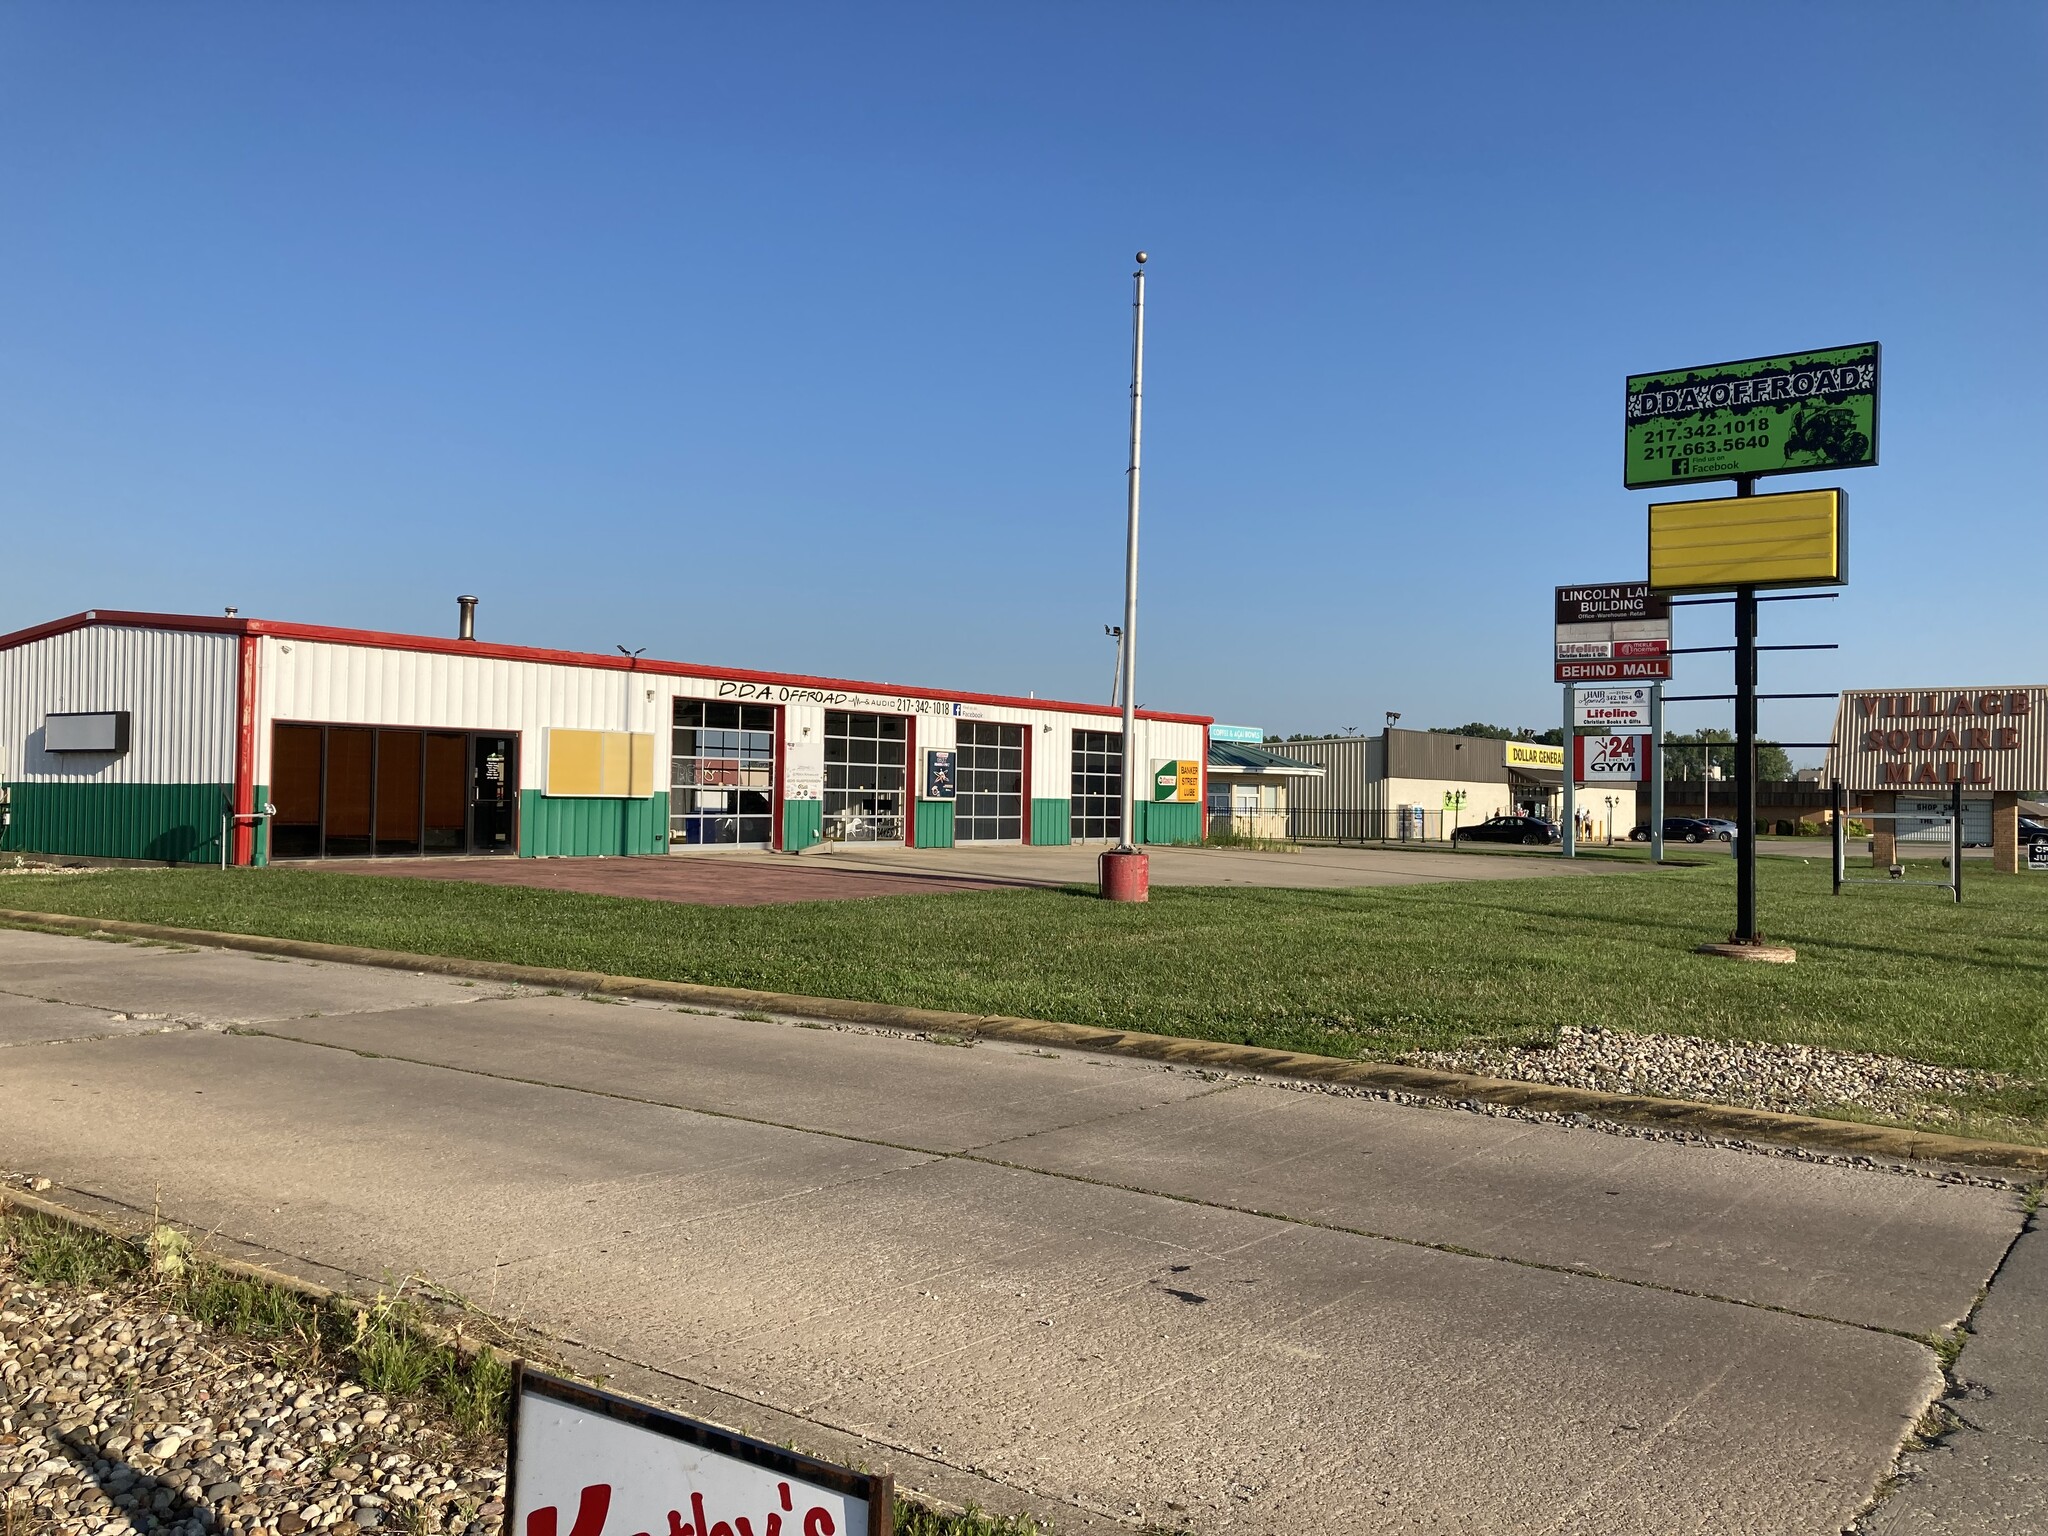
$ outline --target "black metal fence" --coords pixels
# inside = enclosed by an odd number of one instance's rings
[[[1298,842],[1345,843],[1393,842],[1442,843],[1459,822],[1448,818],[1442,810],[1419,807],[1399,807],[1380,810],[1342,809],[1311,809],[1292,807],[1286,813],[1287,837]],[[1480,819],[1475,816],[1466,818],[1464,825]]]

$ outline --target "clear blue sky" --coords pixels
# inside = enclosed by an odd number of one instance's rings
[[[0,19],[0,629],[91,606],[216,611],[441,633],[473,590],[487,638],[1045,695],[1106,697],[1120,603],[1130,252],[1152,251],[1141,702],[1285,730],[1489,720],[1549,725],[1549,591],[1555,583],[1639,577],[1643,496],[1620,486],[1622,377],[1628,372],[1877,338],[1886,346],[1882,467],[1851,473],[1853,584],[1837,603],[1773,605],[1766,638],[1841,640],[1840,655],[1774,660],[1765,677],[1783,687],[2044,680],[2043,408],[2048,406],[2048,8],[2040,4],[1168,5],[7,5]],[[1765,728],[1803,736],[1825,717],[1779,707]],[[1726,610],[1703,610],[1680,640],[1722,639]],[[1707,658],[1681,676],[1710,692],[1727,672]]]

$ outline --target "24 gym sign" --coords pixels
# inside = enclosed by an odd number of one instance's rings
[[[1844,693],[1826,771],[1852,789],[1873,790],[1958,783],[1979,790],[2029,791],[2048,781],[2048,688],[1977,688]]]

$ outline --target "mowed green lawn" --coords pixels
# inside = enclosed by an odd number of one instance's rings
[[[976,1012],[1002,1013],[1374,1058],[1467,1043],[1541,1043],[1565,1022],[1873,1051],[2048,1080],[2048,878],[1972,873],[1961,908],[1934,887],[1858,886],[1831,898],[1824,860],[1763,859],[1760,906],[1767,936],[1798,946],[1796,966],[1757,966],[1695,956],[1693,946],[1728,934],[1734,889],[1729,864],[1581,877],[1338,891],[1156,889],[1148,906],[1111,905],[1074,891],[1021,890],[745,908],[714,908],[501,887],[308,871],[128,870],[0,884],[0,906]]]

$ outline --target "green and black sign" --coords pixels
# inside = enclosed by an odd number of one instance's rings
[[[1871,466],[1877,463],[1880,346],[1875,343],[1633,376],[1627,380],[1625,487],[1636,489],[1707,480]]]

